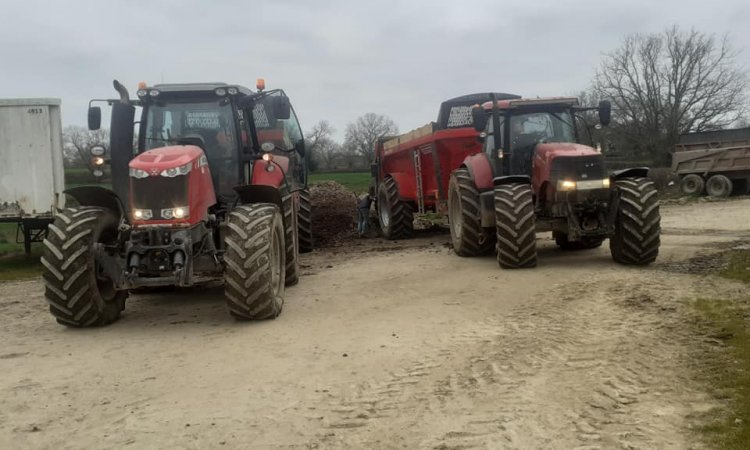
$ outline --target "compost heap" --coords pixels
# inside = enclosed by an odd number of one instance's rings
[[[340,184],[333,181],[326,181],[310,187],[312,210],[312,226],[313,238],[315,247],[334,246],[355,236],[357,217],[357,211],[356,207],[357,201],[355,194]]]

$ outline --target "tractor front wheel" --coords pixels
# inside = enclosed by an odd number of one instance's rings
[[[497,259],[500,266],[504,268],[531,268],[537,266],[537,257],[534,208],[531,185],[522,183],[511,183],[511,184],[496,186],[494,190],[494,199],[497,241]]]
[[[282,311],[286,269],[284,241],[284,221],[279,208],[273,204],[260,203],[238,206],[231,211],[227,220],[225,242],[226,246],[224,279],[225,287],[225,297],[230,313],[239,320],[253,320],[272,319],[278,316]]]
[[[386,177],[380,184],[378,189],[377,206],[379,223],[383,236],[387,239],[391,240],[409,238],[413,236],[413,214],[411,206],[407,203],[400,200],[396,183],[391,177]]]
[[[124,307],[128,294],[128,290],[116,290],[113,282],[104,272],[96,258],[95,251],[96,244],[114,244],[117,240],[117,221],[115,215],[103,208],[84,207],[80,208],[67,209],[57,215],[53,223],[49,225],[47,237],[44,241],[44,252],[40,262],[44,265],[43,277],[45,285],[45,298],[50,306],[50,311],[60,324],[72,327],[84,327],[106,325],[117,320]]]
[[[626,178],[615,181],[615,187],[619,193],[620,199],[616,219],[614,235],[610,238],[610,250],[613,258],[617,263],[632,265],[646,265],[654,262],[658,254],[660,243],[660,218],[659,203],[656,189],[653,182],[645,178]]]
[[[284,237],[286,269],[285,282],[287,286],[297,285],[299,279],[299,243],[298,212],[294,200],[294,196],[285,185],[281,189],[284,220]]]
[[[454,251],[460,256],[475,256],[489,254],[493,249],[495,241],[494,233],[487,234],[481,225],[481,215],[480,194],[473,181],[467,169],[463,168],[453,172],[449,184],[449,217],[451,238]]]

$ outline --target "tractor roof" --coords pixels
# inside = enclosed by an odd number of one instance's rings
[[[576,97],[547,97],[545,98],[524,98],[504,100],[498,100],[495,106],[499,109],[532,108],[536,108],[548,106],[575,106],[580,103]],[[492,101],[481,104],[486,111],[492,109]]]
[[[231,85],[221,82],[204,82],[202,83],[162,83],[151,86],[152,89],[156,89],[162,92],[169,93],[188,92],[192,93],[203,92],[211,92],[218,88],[236,87],[241,93],[248,95],[252,93],[252,91],[242,86],[236,85]]]

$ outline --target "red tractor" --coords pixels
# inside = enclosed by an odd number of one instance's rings
[[[189,286],[223,279],[229,312],[238,319],[272,319],[281,312],[285,286],[296,284],[299,276],[298,254],[303,244],[308,251],[311,243],[309,198],[306,194],[305,148],[301,129],[287,96],[282,90],[265,90],[261,79],[255,92],[237,85],[214,83],[141,85],[134,100],[119,82],[113,82],[120,99],[107,101],[112,107],[110,137],[112,190],[94,186],[75,187],[65,192],[77,204],[60,212],[50,227],[43,256],[45,293],[52,314],[63,325],[78,327],[105,325],[118,319],[130,289],[160,286]],[[101,108],[89,106],[89,129],[100,128]],[[136,106],[141,108],[140,122],[135,122]],[[134,125],[138,126],[137,142],[134,146]]]
[[[479,93],[461,96],[447,100],[441,104],[437,121],[401,135],[383,138],[376,145],[374,162],[372,166],[373,183],[371,194],[375,197],[381,231],[387,239],[409,238],[413,233],[413,213],[435,212],[447,215],[448,187],[451,172],[462,164],[465,158],[481,151],[482,145],[477,139],[478,133],[472,125],[472,106],[489,100],[512,99],[521,97],[512,94],[498,93]]]
[[[591,147],[579,144],[575,121],[583,111],[598,110],[601,125],[609,124],[611,108],[609,102],[601,101],[597,109],[579,107],[577,98],[545,98],[541,99],[512,99],[487,102],[473,109],[473,124],[483,142],[483,151],[468,157],[451,176],[449,191],[449,215],[452,243],[457,255],[470,256],[489,253],[496,248],[498,264],[504,268],[524,268],[537,266],[536,232],[551,231],[558,246],[565,250],[597,248],[609,237],[612,259],[623,264],[646,265],[656,260],[660,243],[660,218],[657,192],[652,182],[647,179],[648,168],[632,168],[608,174],[605,167],[603,155]]]

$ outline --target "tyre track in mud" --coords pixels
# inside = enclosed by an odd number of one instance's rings
[[[685,342],[690,339],[675,313],[685,292],[685,278],[656,271],[632,269],[643,282],[635,287],[619,275],[593,276],[574,284],[559,285],[546,296],[501,318],[495,316],[460,333],[440,339],[435,352],[379,381],[330,389],[329,408],[324,418],[325,429],[318,438],[321,447],[347,448],[352,446],[454,449],[477,448],[688,448],[685,433],[686,416],[711,407],[706,396],[695,387],[683,369],[688,353]]]

